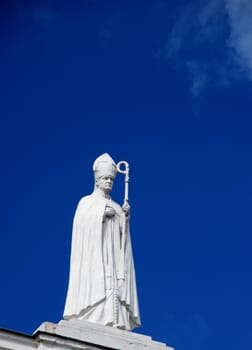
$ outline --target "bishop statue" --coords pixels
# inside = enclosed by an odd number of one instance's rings
[[[125,172],[120,169],[120,163],[116,164],[109,154],[104,153],[95,160],[93,167],[95,184],[93,193],[84,197],[80,200],[76,210],[73,222],[69,282],[64,314],[64,320],[84,320],[127,330],[131,330],[140,326],[140,319],[133,258],[129,226],[130,216],[130,207],[126,199],[122,207],[113,200],[110,195],[117,172]]]

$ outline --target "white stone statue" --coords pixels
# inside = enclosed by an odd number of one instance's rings
[[[95,186],[93,194],[81,198],[75,213],[73,224],[70,271],[68,290],[64,314],[64,320],[84,320],[123,329],[130,330],[141,325],[140,320],[135,277],[135,273],[129,229],[129,214],[130,208],[127,201],[128,191],[126,186],[126,199],[122,207],[111,199],[110,194],[117,171],[126,173],[126,185],[128,184],[128,172],[120,169],[121,163],[125,166],[126,162],[121,162],[117,165],[106,152],[96,159],[93,166],[95,181]]]

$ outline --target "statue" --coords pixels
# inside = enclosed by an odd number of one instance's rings
[[[69,282],[64,315],[64,320],[84,320],[123,329],[130,330],[140,326],[140,321],[133,259],[129,228],[130,208],[128,202],[128,163],[123,161],[116,165],[111,157],[106,152],[96,159],[93,166],[95,181],[95,187],[93,193],[81,199],[77,207],[73,223],[70,269]],[[117,171],[125,174],[125,200],[122,207],[111,199],[110,194]],[[125,170],[120,169],[121,165],[125,166]]]

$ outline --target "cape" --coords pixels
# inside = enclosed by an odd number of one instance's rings
[[[107,271],[106,264],[104,260],[104,235],[112,232],[113,246],[111,253],[113,256],[113,269],[117,279],[121,279],[122,283],[118,292],[119,303],[127,314],[127,320],[122,328],[130,330],[141,325],[139,312],[136,286],[135,273],[129,228],[129,223],[125,227],[124,214],[121,207],[115,202],[107,199],[94,192],[90,195],[82,198],[77,207],[73,222],[71,253],[70,266],[69,282],[64,315],[64,319],[82,319],[82,316],[88,315],[94,309],[101,314],[107,312],[104,319],[109,320],[113,317],[107,307],[103,311],[102,309],[106,302],[107,297],[105,283]],[[112,206],[115,210],[116,214],[112,217],[109,224],[104,222],[104,213],[106,205]],[[122,240],[124,229],[125,231],[125,236]],[[111,256],[109,251],[106,255]],[[93,321],[91,315],[89,320]]]

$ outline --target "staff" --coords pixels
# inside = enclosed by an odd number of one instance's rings
[[[129,166],[128,162],[124,161],[120,161],[116,166],[118,172],[125,175],[125,187],[123,209],[122,233],[121,238],[120,248],[121,252],[120,251],[119,276],[123,276],[123,280],[125,278],[124,274],[125,270],[124,264],[125,254],[126,236],[127,226],[127,219],[126,212],[124,209],[129,208],[128,200],[129,200],[128,196],[129,192]],[[118,322],[118,285],[116,289],[114,292],[114,313],[113,317],[114,319],[114,323],[117,324]]]
[[[122,223],[122,228],[121,247],[122,252],[121,257],[122,264],[121,262],[121,267],[124,272],[124,254],[126,238],[127,224],[128,218],[125,212],[129,210],[129,206],[128,202],[129,198],[128,199],[129,189],[129,166],[128,162],[124,161],[120,161],[117,165],[117,171],[125,175],[125,187],[124,200],[123,207],[124,219]],[[121,168],[121,166],[124,166],[124,169]]]

